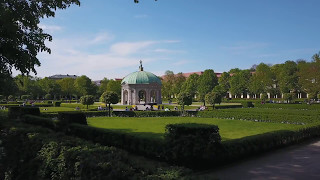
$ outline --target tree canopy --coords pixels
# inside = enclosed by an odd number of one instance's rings
[[[52,41],[52,36],[44,32],[42,28],[39,27],[40,19],[46,17],[54,17],[56,9],[64,9],[68,7],[72,4],[80,5],[80,0],[36,0],[38,1],[30,0],[0,0],[0,74],[11,74],[13,68],[19,71],[23,74],[28,74],[32,72],[36,73],[35,66],[40,66],[40,62],[36,55],[40,52],[46,52],[51,53],[51,50],[45,45],[45,41]]]

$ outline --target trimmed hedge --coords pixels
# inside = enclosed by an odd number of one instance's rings
[[[59,112],[58,114],[58,118],[61,122],[63,124],[67,124],[65,125],[69,124],[74,123],[80,124],[87,125],[86,115],[84,113],[80,112]]]
[[[275,149],[291,144],[301,142],[306,139],[320,136],[320,125],[311,124],[304,128],[294,131],[278,131],[226,141],[219,143],[218,127],[214,126],[200,125],[169,125],[168,128],[165,140],[157,140],[137,137],[127,133],[120,132],[115,130],[101,129],[79,124],[70,124],[67,129],[59,128],[55,130],[66,130],[67,135],[73,135],[99,144],[116,146],[138,154],[159,159],[193,168],[209,168],[215,166],[219,166],[224,163],[232,161]],[[50,128],[55,129],[56,126],[54,121],[42,118],[45,122],[41,122],[41,118],[36,119],[30,119],[26,118],[28,123],[43,125]],[[213,130],[216,141],[212,141],[209,137]]]
[[[102,146],[97,144],[93,144],[78,138],[67,136],[61,133],[57,133],[53,132],[48,129],[31,126],[22,123],[3,126],[2,121],[0,125],[2,132],[0,135],[0,146],[1,150],[0,167],[0,179],[180,179],[184,176],[189,174],[190,170],[180,167],[174,167],[163,164],[155,163],[141,158],[133,157],[125,151],[117,148]]]
[[[112,115],[123,117],[160,117],[177,116],[181,116],[181,111],[113,111]]]
[[[9,107],[8,115],[9,119],[13,119],[22,118],[23,116],[28,114],[33,115],[39,116],[40,114],[40,109],[37,107]]]
[[[305,112],[300,112],[301,114],[280,113],[275,110],[273,111],[275,112],[267,112],[259,111],[255,111],[260,109],[258,109],[253,108],[247,109],[243,108],[245,109],[238,109],[230,110],[232,109],[225,110],[205,111],[193,112],[189,112],[189,115],[192,115],[200,117],[209,118],[223,118],[230,119],[247,120],[259,122],[267,122],[284,123],[297,124],[301,124],[320,123],[320,116],[319,116],[316,111],[315,114],[303,114]]]
[[[52,102],[54,107],[60,107],[61,106],[61,102],[59,101],[55,101],[53,102]]]
[[[219,129],[218,126],[205,124],[184,123],[182,124],[168,124],[166,127],[165,139],[167,144],[168,150],[166,156],[167,160],[177,163],[189,166],[195,161],[198,161],[199,157],[201,157],[203,153],[205,153],[209,146],[215,144],[219,144],[221,141],[221,137],[219,133]]]
[[[256,102],[255,107],[262,108],[268,108],[285,109],[299,109],[316,110],[320,110],[320,104],[310,104],[312,105],[308,104],[285,104],[269,103],[264,104],[258,103],[257,104]]]
[[[253,103],[251,101],[247,101],[245,102],[241,102],[241,103],[244,108],[253,107],[254,107]]]
[[[25,107],[50,107],[54,106],[52,104],[42,103],[34,103],[34,106],[33,106],[30,104],[25,104],[24,108]],[[0,106],[3,106],[7,108],[12,107],[21,106],[21,104],[18,104],[15,102],[16,103],[0,104]]]

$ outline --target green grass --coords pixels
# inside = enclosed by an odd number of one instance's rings
[[[145,138],[155,138],[162,139],[165,132],[165,127],[167,124],[180,123],[198,123],[211,124],[218,125],[220,132],[223,141],[233,139],[260,134],[268,132],[276,131],[281,130],[296,130],[305,126],[300,125],[283,124],[275,123],[269,123],[257,122],[234,120],[227,120],[211,118],[203,118],[181,117],[165,117],[143,118],[126,118],[114,117],[110,118],[106,117],[96,117],[92,118],[87,119],[89,125],[94,127],[101,128],[109,129],[126,133],[130,133],[133,135]]]
[[[40,112],[43,113],[49,113],[56,112],[71,111],[76,111],[75,108],[67,107],[38,107],[40,108]],[[45,110],[46,109],[48,110]]]

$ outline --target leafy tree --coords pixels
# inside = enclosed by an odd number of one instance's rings
[[[230,87],[230,79],[231,77],[229,73],[225,72],[224,71],[221,75],[221,76],[218,81],[219,82],[219,86],[222,88],[220,92],[221,92],[221,95],[225,96],[225,94],[229,91]]]
[[[186,77],[184,76],[183,76],[182,72],[179,73],[174,76],[173,92],[175,96],[176,95],[178,94],[182,91],[182,87],[185,81],[186,81]]]
[[[34,66],[40,66],[40,63],[37,57],[38,52],[44,51],[50,53],[50,49],[45,44],[46,40],[52,41],[52,37],[48,34],[44,33],[42,29],[39,27],[40,19],[46,17],[54,17],[56,9],[64,9],[68,7],[72,4],[80,5],[79,0],[39,0],[35,1],[27,0],[2,0],[0,4],[0,40],[1,44],[0,49],[0,74],[11,74],[11,69],[14,68],[23,74],[27,74],[30,72],[36,73]]]
[[[178,94],[177,99],[177,103],[181,106],[182,110],[183,112],[184,110],[184,106],[187,105],[191,105],[192,103],[192,95],[190,93],[182,92]]]
[[[41,88],[39,87],[38,82],[37,84],[38,79],[31,76],[29,76],[19,75],[15,77],[15,81],[17,86],[19,90],[19,95],[25,94],[26,95],[32,95],[34,97],[39,96],[44,93],[43,92]]]
[[[74,84],[75,80],[72,78],[64,78],[62,79],[57,81],[57,82],[60,86],[63,96],[64,95],[71,100],[72,98],[72,94],[76,93],[76,90]]]
[[[271,93],[272,91],[273,85],[274,83],[273,78],[274,80],[274,75],[270,67],[270,66],[267,65],[263,63],[260,63],[256,68],[255,74],[253,74],[250,80],[249,90],[254,94],[267,93],[267,92]]]
[[[268,97],[267,93],[262,93],[261,96],[262,101],[265,102],[268,98]]]
[[[75,79],[74,86],[76,91],[78,95],[82,96],[91,94],[95,94],[96,92],[95,85],[91,80],[91,79],[84,75],[81,76]]]
[[[293,61],[287,61],[283,64],[281,64],[275,67],[276,68],[275,72],[277,73],[275,74],[278,82],[281,93],[285,93],[294,92],[298,90],[298,78],[297,71],[298,73],[298,68],[297,64]]]
[[[51,100],[52,98],[51,94],[46,94],[44,98],[47,100]]]
[[[213,106],[213,110],[214,109],[214,105],[216,104],[220,104],[222,102],[222,98],[221,94],[220,94],[217,92],[212,91],[212,92],[207,93],[205,97],[205,99],[206,103],[207,103]]]
[[[47,94],[54,95],[55,97],[61,93],[61,88],[57,82],[58,81],[52,80],[54,79],[50,79],[47,77],[44,78],[39,80],[38,83],[41,89]],[[52,100],[52,97],[51,98]]]
[[[111,104],[115,104],[119,102],[119,98],[117,93],[111,91],[111,92],[109,91],[107,91],[103,93],[100,98],[100,101],[105,103],[109,105],[109,118],[111,114],[110,111],[110,106]]]
[[[117,93],[119,97],[120,95],[121,97],[121,81],[113,80],[109,80],[108,84],[107,85],[107,91],[111,91]]]
[[[198,84],[198,91],[200,102],[201,100],[204,104],[205,106],[205,95],[213,90],[213,89],[217,84],[218,86],[218,79],[216,75],[212,69],[206,69],[203,74],[199,77]]]
[[[239,95],[248,93],[249,79],[250,81],[251,74],[249,70],[242,70],[235,74],[230,78],[230,90],[231,94],[240,96]]]
[[[309,95],[310,96],[312,94],[316,96],[320,91],[320,61],[318,58],[318,54],[315,54],[313,57],[313,61],[308,63],[302,63],[298,64],[299,69],[298,71],[299,79],[299,83],[301,87],[302,90],[307,92]]]
[[[107,87],[109,80],[106,78],[104,78],[104,79],[100,81],[100,85],[98,89],[98,93],[100,97],[102,93],[106,91],[107,91]]]
[[[183,84],[181,89],[182,89],[183,92],[186,92],[191,94],[193,98],[196,95],[197,91],[198,83],[199,75],[195,73],[193,74],[191,74],[186,80]]]
[[[89,105],[93,105],[95,100],[94,96],[90,95],[85,95],[87,96],[83,96],[80,98],[80,102],[84,105],[87,105],[87,110]]]
[[[165,73],[165,74],[162,80],[162,94],[163,96],[169,98],[167,99],[171,99],[171,98],[174,94],[174,80],[175,76],[173,72],[174,71],[167,70]]]
[[[283,95],[283,99],[289,103],[293,100],[293,94],[291,93],[284,93]]]
[[[12,76],[8,74],[4,74],[0,73],[0,94],[6,95],[7,96],[11,94],[17,94],[18,92],[18,88],[14,80],[14,78],[12,78]]]

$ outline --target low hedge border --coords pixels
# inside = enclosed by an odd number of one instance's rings
[[[181,165],[192,168],[209,168],[215,166],[219,166],[224,163],[250,156],[275,149],[292,144],[299,143],[306,139],[320,136],[320,125],[309,125],[296,131],[278,131],[226,141],[219,143],[211,143],[207,146],[203,146],[204,143],[197,144],[196,142],[200,142],[199,138],[194,138],[195,136],[189,134],[175,140],[175,144],[169,143],[167,141],[155,140],[137,137],[129,134],[106,129],[101,129],[79,124],[70,124],[65,130],[66,134],[75,136],[97,143],[104,145],[110,145],[122,148],[135,153]],[[41,122],[41,116],[39,119],[27,120],[28,123],[43,125],[52,129],[61,130],[61,128],[57,129],[54,121],[52,120],[45,119],[46,122]]]
[[[142,158],[138,158],[127,153],[126,151],[113,147],[102,146],[98,144],[94,144],[78,138],[67,136],[61,133],[55,133],[45,128],[31,126],[23,123],[16,123],[4,124],[2,120],[0,123],[1,130],[0,139],[1,156],[0,161],[0,179],[180,179],[184,176],[188,175],[192,172],[184,167],[170,166],[163,164],[150,162]]]
[[[285,109],[297,109],[314,110],[320,110],[320,104],[286,104],[270,103],[263,104],[259,103],[255,103],[255,107],[262,108],[268,108]]]

